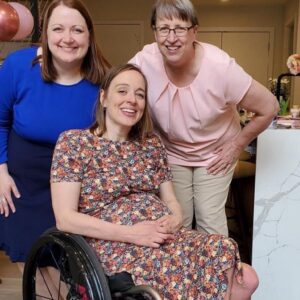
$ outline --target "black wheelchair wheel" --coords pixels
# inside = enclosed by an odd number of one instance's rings
[[[111,294],[108,286],[107,279],[96,255],[86,242],[83,237],[77,235],[64,233],[55,229],[51,229],[43,234],[35,244],[31,250],[25,265],[23,277],[23,300],[45,299],[58,300],[64,299],[71,300],[111,300]],[[52,295],[46,278],[42,276],[42,289],[38,289],[36,283],[37,276],[44,267],[54,267],[59,274],[59,278],[56,284],[58,290],[57,295]],[[64,297],[59,296],[64,289]]]

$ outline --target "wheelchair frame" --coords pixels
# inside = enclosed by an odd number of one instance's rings
[[[109,285],[109,278],[105,274],[98,258],[95,253],[82,236],[63,232],[52,228],[45,232],[34,245],[31,250],[25,265],[23,277],[23,299],[28,300],[43,299],[61,300],[60,293],[63,284],[68,288],[67,300],[95,300],[136,299],[161,300],[161,298],[155,290],[149,286],[142,285],[140,286],[128,285],[124,287],[124,281],[117,282],[121,289],[111,293]],[[57,283],[58,295],[52,295],[45,278],[42,276],[45,287],[48,291],[47,295],[42,295],[36,289],[36,282],[37,274],[41,269],[51,266],[58,270],[60,279]]]

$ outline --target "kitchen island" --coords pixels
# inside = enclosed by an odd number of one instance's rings
[[[257,272],[260,279],[260,285],[251,300],[300,300],[300,237],[300,129],[268,129],[259,136],[257,142],[257,153],[255,187],[252,263]]]

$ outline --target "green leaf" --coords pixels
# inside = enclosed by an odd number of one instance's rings
[[[280,108],[279,115],[286,115],[288,111],[289,99],[285,100],[282,97],[281,95],[279,103]]]

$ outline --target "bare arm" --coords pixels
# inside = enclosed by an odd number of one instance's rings
[[[52,202],[56,220],[56,225],[59,230],[61,230],[86,236],[99,239],[124,242],[153,247],[157,247],[167,239],[172,237],[165,229],[154,221],[142,222],[132,226],[114,224],[91,216],[78,212],[78,203],[80,194],[81,184],[77,182],[59,182],[51,184]]]
[[[160,189],[160,196],[161,200],[165,202],[169,209],[171,210],[172,214],[171,216],[165,216],[159,219],[158,222],[163,225],[167,227],[169,232],[175,233],[176,231],[182,227],[183,218],[182,214],[182,210],[180,205],[176,198],[172,183],[173,182],[169,181],[161,184]]]
[[[279,110],[278,102],[273,94],[266,88],[255,80],[253,80],[248,91],[240,103],[239,106],[255,114],[249,123],[244,127],[236,138],[227,142],[215,151],[218,155],[216,159],[209,165],[207,169],[209,173],[216,174],[222,172],[226,173],[230,169],[232,165],[238,158],[240,154],[248,144],[260,134],[264,130],[268,127],[272,120],[277,114]]]
[[[255,114],[251,120],[242,130],[238,136],[236,140],[236,144],[238,148],[242,150],[260,133],[267,128],[277,114],[279,110],[279,105],[277,100],[273,94],[269,90],[256,81],[254,79],[248,91],[245,96],[240,103],[240,107],[245,109]]]

